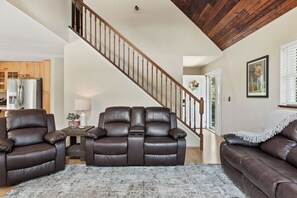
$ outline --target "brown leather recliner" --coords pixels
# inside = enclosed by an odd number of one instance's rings
[[[29,109],[27,110],[14,110],[8,111],[6,118],[0,118],[0,186],[8,186],[16,184],[29,179],[45,175],[65,169],[65,141],[66,135],[60,131],[56,131],[54,117],[52,114],[46,114],[45,110],[37,109]]]
[[[100,114],[98,127],[91,130],[86,133],[86,165],[109,166],[122,166],[127,165],[128,147],[128,136],[130,125],[131,120],[130,109],[129,107],[119,107],[115,108],[107,108],[105,112]]]
[[[146,128],[145,132],[144,149],[144,161],[145,165],[183,165],[185,159],[186,139],[185,141],[186,133],[177,127],[177,119],[175,113],[170,113],[170,110],[168,108],[158,107],[147,107],[145,115],[145,124]]]
[[[150,107],[146,108],[142,107],[110,107],[105,110],[105,113],[100,113],[98,127],[91,130],[86,133],[86,165],[107,166],[142,165],[183,165],[185,158],[186,140],[185,142],[186,133],[177,127],[177,122],[176,115],[167,108],[161,107]]]
[[[224,136],[226,141],[222,142],[220,149],[222,167],[227,175],[248,195],[251,197],[269,197],[286,198],[297,197],[297,121],[294,121],[287,126],[280,134],[260,144],[250,143],[234,135],[229,134]]]

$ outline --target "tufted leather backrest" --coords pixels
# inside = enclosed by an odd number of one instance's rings
[[[107,131],[106,137],[107,136],[128,136],[130,125],[131,120],[131,116],[130,107],[110,107],[105,110],[104,119],[104,127]]]
[[[168,136],[168,133],[171,128],[171,117],[170,110],[169,108],[161,107],[147,107],[146,110],[145,118],[146,130],[146,136]]]
[[[28,109],[24,110],[12,110],[8,111],[6,119],[6,129],[8,133],[7,134],[8,138],[13,140],[15,146],[22,146],[39,143],[43,142],[43,138],[46,133],[48,132],[47,125],[48,119],[47,121],[47,116],[45,111],[41,109]]]
[[[144,127],[145,125],[145,108],[143,107],[132,107],[131,112],[131,127]]]
[[[277,135],[263,143],[260,144],[260,149],[265,152],[278,158],[286,161],[297,167],[297,157],[296,159],[297,153],[297,120],[296,120],[291,123],[283,130],[281,134]]]

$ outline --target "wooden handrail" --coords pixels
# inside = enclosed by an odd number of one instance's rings
[[[156,67],[176,84],[183,89],[186,93],[192,97],[197,101],[199,102],[199,99],[194,95],[186,89],[177,81],[161,67],[156,63],[152,60],[137,47],[111,25],[101,17],[94,11],[88,6],[84,3],[78,0],[75,1],[79,2],[75,5],[78,5],[79,4],[85,7],[88,10],[95,16],[98,18],[114,32],[121,37],[121,39],[125,41],[127,43],[137,51],[146,59],[150,61]]]
[[[132,43],[88,6],[80,0],[73,0],[74,5],[73,22],[74,27],[70,27],[72,30],[88,43],[116,67],[141,88],[163,106],[170,107],[171,111],[174,109],[179,120],[200,137],[200,149],[203,148],[202,116],[204,112],[204,102],[203,97],[199,99],[184,87],[161,67],[146,55],[137,47]],[[200,132],[198,135],[196,129],[196,120],[198,113],[200,116]],[[196,103],[199,103],[199,113],[196,109]],[[99,21],[99,26],[97,30],[97,24]],[[146,64],[146,74],[144,73]],[[95,29],[95,35],[92,35]],[[165,83],[165,89],[162,89]],[[77,13],[76,8],[80,11]],[[194,117],[194,125],[192,122]],[[95,28],[92,27],[94,23]],[[146,75],[146,81],[144,78]],[[97,36],[97,31],[99,35]],[[88,28],[89,34],[87,31]]]

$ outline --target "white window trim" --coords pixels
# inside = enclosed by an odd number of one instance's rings
[[[296,40],[281,46],[280,55],[280,105],[292,105],[297,106],[297,40]]]

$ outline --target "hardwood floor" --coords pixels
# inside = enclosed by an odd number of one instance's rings
[[[219,136],[218,136],[211,132],[207,130],[204,130],[204,150],[201,151],[199,148],[187,148],[186,153],[185,165],[186,164],[193,164],[191,163],[198,164],[219,164],[220,162],[219,149],[220,144],[223,140],[223,138]],[[83,164],[86,163],[78,159],[70,159],[68,156],[66,159],[66,164]],[[9,187],[4,187],[0,188],[0,197],[1,197],[8,192],[14,188],[16,186],[13,186]]]
[[[224,139],[220,136],[219,136],[214,133],[207,130],[204,130],[204,148],[202,151],[198,148],[188,148],[187,147],[186,154],[185,164],[189,164],[193,163],[198,164],[219,164],[220,162],[220,156],[219,152],[220,144],[223,140]]]

